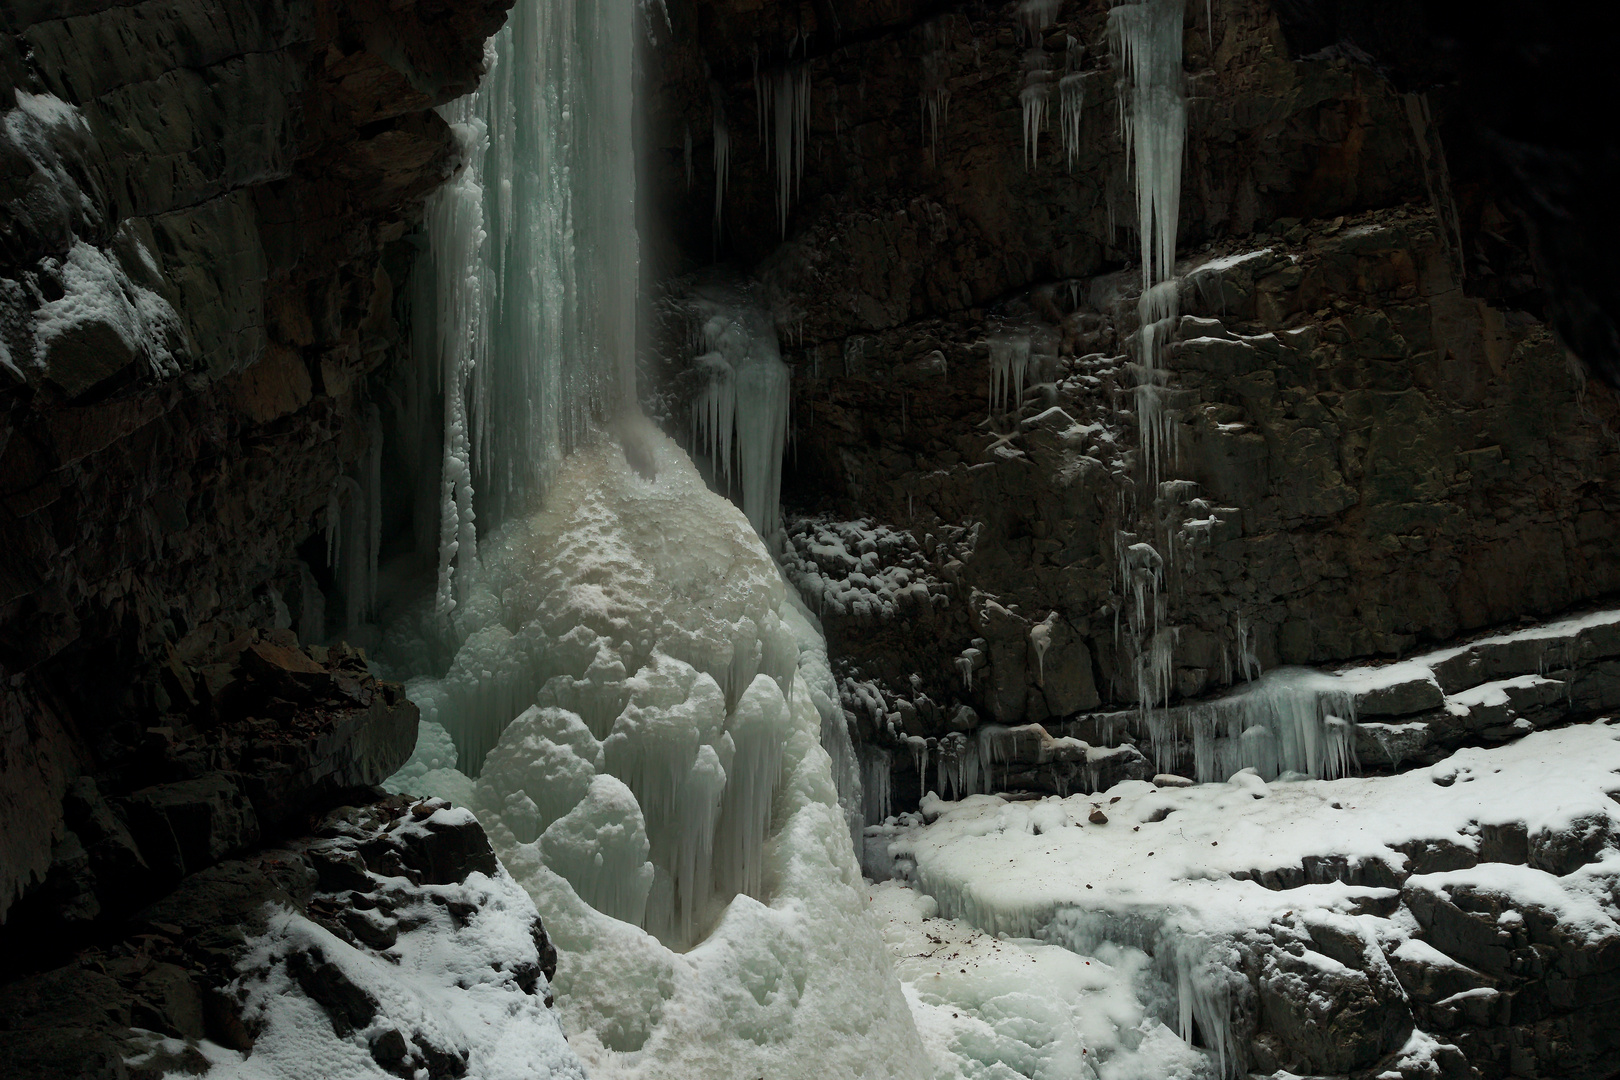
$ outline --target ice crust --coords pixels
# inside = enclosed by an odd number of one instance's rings
[[[1172,991],[1154,973],[1151,959],[1139,947],[1106,945],[1092,957],[1041,941],[991,936],[962,920],[941,917],[934,899],[890,880],[871,887],[872,903],[938,1080],[1083,1080],[1203,1080],[1215,1074],[1206,1056],[1188,1045],[1154,1015],[1153,1005]]]
[[[462,647],[444,679],[415,679],[407,690],[424,708],[425,749],[391,782],[412,788],[466,789],[502,860],[535,899],[561,955],[556,988],[566,1030],[594,1076],[916,1076],[921,1054],[909,1013],[866,907],[851,836],[860,796],[857,769],[819,634],[742,512],[712,492],[677,445],[648,425],[627,433],[652,457],[656,480],[637,474],[614,438],[581,448],[561,462],[541,510],[486,541],[472,601],[458,613]],[[475,780],[445,766],[448,750],[429,724],[440,725],[462,746],[488,746]],[[476,690],[491,681],[507,687],[498,694]],[[854,804],[840,805],[840,780]]]
[[[1529,838],[1532,866],[1485,862],[1473,868],[1406,877],[1404,889],[1436,892],[1465,886],[1505,895],[1553,914],[1565,934],[1589,941],[1620,936],[1613,895],[1620,859],[1612,852],[1561,877],[1535,867],[1536,851],[1561,835],[1620,825],[1612,797],[1606,794],[1620,768],[1620,725],[1597,721],[1531,735],[1496,749],[1464,749],[1433,768],[1387,777],[1267,783],[1249,769],[1220,784],[1160,788],[1146,781],[1127,781],[1102,794],[1019,802],[981,794],[952,803],[930,798],[920,813],[868,831],[868,870],[906,880],[918,896],[906,903],[937,902],[938,914],[994,936],[1039,940],[1091,959],[1115,949],[1151,952],[1154,975],[1171,996],[1157,1005],[1158,1015],[1190,1040],[1195,1020],[1217,1073],[1239,1064],[1230,1031],[1234,939],[1277,924],[1339,920],[1363,938],[1391,939],[1412,958],[1427,961],[1434,949],[1409,937],[1413,928],[1355,913],[1361,900],[1390,895],[1387,889],[1329,883],[1274,891],[1253,878],[1330,854],[1352,865],[1384,862],[1392,874],[1411,865],[1406,848],[1415,842],[1448,844],[1478,854],[1486,831],[1495,826],[1521,826]],[[921,980],[910,960],[899,965],[915,1008]],[[1112,1022],[1123,1031],[1133,1022],[1128,1011]]]

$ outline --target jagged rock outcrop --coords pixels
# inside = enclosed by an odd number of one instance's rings
[[[487,1075],[504,1039],[516,1040],[537,1070],[569,1056],[548,1005],[557,958],[531,902],[500,866],[473,815],[438,802],[391,796],[333,810],[318,821],[309,837],[220,863],[186,877],[172,893],[134,915],[128,937],[88,949],[73,961],[7,985],[0,999],[0,1068],[8,1075],[39,1077],[150,1077],[206,1071],[210,1063],[252,1052],[262,1039],[275,1043],[265,1053],[287,1068],[308,1076],[353,1054],[356,1034],[374,1064],[401,1077]],[[315,1006],[326,1023],[313,1029],[288,1023],[284,1009]]]
[[[167,705],[125,694],[173,643],[213,619],[266,629],[301,621],[318,640],[320,584],[294,553],[335,503],[340,516],[357,497],[339,480],[379,438],[367,378],[393,357],[402,338],[400,300],[423,198],[455,168],[459,144],[432,107],[472,88],[482,72],[484,39],[504,20],[508,0],[471,0],[412,6],[268,0],[222,5],[166,0],[132,3],[10,4],[0,16],[0,492],[0,733],[0,915],[45,868],[62,828],[62,798],[74,776],[96,768],[103,730],[127,719],[150,727]]]
[[[418,711],[396,684],[379,681],[368,672],[362,654],[345,646],[299,648],[290,631],[231,631],[208,623],[172,647],[150,693],[169,703],[164,713],[145,726],[129,718],[108,726],[95,747],[98,769],[71,780],[62,803],[63,820],[43,882],[14,905],[0,934],[7,972],[16,973],[70,952],[93,935],[117,932],[132,912],[224,859],[301,832],[332,804],[378,785],[408,761],[416,742]]]

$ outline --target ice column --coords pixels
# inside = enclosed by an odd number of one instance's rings
[[[1186,132],[1186,107],[1182,83],[1182,25],[1185,0],[1145,0],[1113,7],[1109,16],[1109,35],[1112,54],[1127,86],[1120,98],[1127,153],[1134,168],[1142,277],[1138,358],[1140,368],[1137,401],[1146,490],[1155,491],[1162,461],[1171,447],[1172,430],[1160,396],[1159,354],[1177,316],[1177,294],[1173,281],[1183,152]]]
[[[639,254],[634,224],[634,166],[631,125],[634,4],[629,0],[523,0],[489,44],[490,70],[478,90],[440,110],[461,141],[463,167],[456,180],[430,197],[427,215],[432,264],[437,277],[437,361],[445,397],[444,465],[442,474],[439,608],[446,614],[455,608],[477,556],[473,494],[498,519],[529,505],[593,417],[611,416],[634,401],[635,295]]]

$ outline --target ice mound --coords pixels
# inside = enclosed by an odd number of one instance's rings
[[[922,1055],[911,1017],[870,915],[822,729],[848,739],[830,689],[824,643],[744,515],[708,489],[684,452],[647,424],[620,425],[654,467],[651,481],[631,466],[619,441],[605,437],[564,460],[540,511],[489,539],[481,554],[482,574],[454,618],[460,647],[443,678],[412,680],[407,689],[424,711],[422,750],[391,783],[469,798],[503,862],[533,896],[561,957],[555,987],[571,1041],[596,1077],[918,1076]],[[853,754],[834,737],[842,771],[853,772]],[[446,734],[455,742],[460,768],[447,767]]]

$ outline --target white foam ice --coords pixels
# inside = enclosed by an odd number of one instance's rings
[[[563,460],[539,512],[508,524],[484,545],[481,574],[461,627],[478,613],[488,624],[467,634],[454,670],[512,672],[513,700],[484,707],[473,722],[457,718],[456,678],[415,680],[407,689],[460,741],[477,733],[491,743],[471,800],[504,862],[534,897],[563,956],[556,986],[571,1040],[596,1076],[803,1075],[837,1041],[833,1057],[875,1075],[914,1076],[917,1037],[861,900],[849,815],[822,743],[836,709],[824,647],[744,515],[709,489],[678,447],[649,426],[624,430],[653,460],[655,480],[633,470],[618,442],[604,438]],[[449,771],[424,759],[393,783],[442,784]],[[849,770],[855,754],[847,742],[837,748]]]

